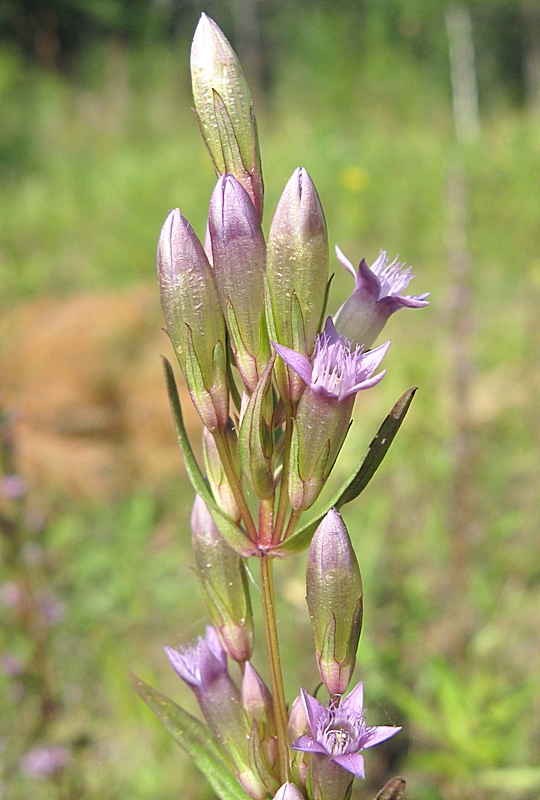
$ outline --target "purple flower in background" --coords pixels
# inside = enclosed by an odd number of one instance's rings
[[[300,736],[292,745],[292,749],[326,756],[344,769],[360,778],[364,778],[364,761],[361,751],[372,747],[386,740],[400,731],[401,727],[383,726],[368,727],[365,722],[363,707],[363,685],[361,681],[347,697],[337,704],[332,703],[327,708],[303,689],[301,689],[311,734]]]
[[[419,308],[427,306],[429,293],[418,295],[401,295],[414,276],[413,272],[395,259],[389,265],[385,250],[381,250],[371,269],[364,258],[360,263],[357,271],[336,245],[336,255],[343,266],[351,273],[355,280],[355,287],[352,293],[335,315],[334,321],[338,330],[355,344],[362,344],[369,348],[383,328],[388,318],[402,307]]]
[[[44,745],[35,747],[24,755],[21,760],[21,767],[24,772],[37,778],[46,779],[56,772],[64,769],[68,762],[70,757],[69,751],[64,747],[57,745]]]
[[[282,345],[272,343],[274,348],[287,364],[292,367],[313,392],[340,401],[354,395],[358,392],[375,386],[383,378],[385,370],[372,377],[390,346],[390,341],[371,351],[365,352],[362,346],[353,346],[345,336],[338,334],[330,316],[322,333],[318,335],[311,362],[303,355]]]
[[[27,485],[23,478],[15,474],[9,474],[11,475],[6,475],[0,479],[0,495],[10,500],[16,500],[22,497],[27,492]]]

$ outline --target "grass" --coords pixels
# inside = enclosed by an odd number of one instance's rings
[[[357,547],[365,585],[367,609],[358,670],[366,682],[371,722],[402,721],[406,729],[385,762],[369,761],[374,784],[389,767],[405,775],[417,800],[498,798],[526,800],[537,795],[539,750],[537,621],[539,565],[535,471],[539,341],[536,314],[540,292],[540,238],[537,177],[540,172],[540,138],[537,122],[509,107],[487,107],[480,140],[464,152],[455,145],[446,87],[405,60],[399,73],[390,53],[371,56],[360,66],[331,39],[316,64],[305,41],[294,59],[281,65],[272,95],[259,102],[259,125],[267,190],[265,227],[291,170],[302,163],[314,178],[327,215],[331,245],[337,242],[352,260],[373,260],[381,246],[415,266],[417,291],[432,290],[432,307],[393,318],[386,329],[394,341],[387,360],[388,376],[374,394],[362,400],[334,482],[352,468],[393,401],[411,384],[422,388],[384,466],[364,497],[344,514]],[[1,309],[47,292],[63,296],[92,288],[113,289],[153,279],[156,237],[167,210],[178,204],[202,236],[213,175],[190,112],[186,48],[132,54],[106,47],[90,56],[77,82],[31,71],[12,52],[0,52],[0,92],[6,123],[0,135],[0,154],[6,176],[0,188],[3,224],[0,236]],[[192,701],[165,665],[161,645],[195,637],[207,619],[191,573],[187,526],[191,491],[164,486],[156,499],[140,492],[109,507],[64,501],[64,511],[52,511],[47,540],[55,588],[67,611],[54,636],[55,669],[66,707],[53,736],[74,744],[79,757],[70,792],[17,775],[11,780],[9,798],[167,798],[209,796],[192,767],[149,716],[129,686],[130,669],[188,705]],[[280,565],[282,645],[286,664],[288,697],[316,681],[300,562]],[[460,288],[448,265],[448,182],[458,163],[465,177],[466,245],[472,268]],[[8,693],[2,726],[8,760],[25,747],[6,723],[11,683],[3,678]],[[466,396],[456,397],[456,349],[462,344],[469,373]],[[457,288],[470,293],[463,330],[451,305]],[[351,288],[344,275],[336,276],[331,308],[335,308]],[[455,450],[461,434],[474,445],[465,460]],[[461,530],[452,527],[454,505],[463,507]],[[15,638],[9,647],[24,650],[24,641]],[[327,30],[310,34],[323,42]]]

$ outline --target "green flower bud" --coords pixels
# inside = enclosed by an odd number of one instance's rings
[[[240,182],[250,196],[261,219],[263,208],[263,183],[256,123],[250,91],[239,61],[230,44],[216,23],[203,13],[195,32],[191,52],[191,69],[193,93],[200,129],[218,175],[231,174]]]
[[[307,600],[311,621],[320,675],[331,697],[342,695],[348,687],[355,665],[357,648],[362,624],[363,602],[362,584],[359,567],[347,530],[338,512],[333,508],[324,518],[315,533],[310,546],[307,567]]]
[[[324,309],[328,276],[328,240],[324,214],[314,185],[305,169],[297,168],[288,182],[279,202],[272,222],[267,245],[267,321],[271,339],[279,344],[297,351],[307,356],[312,352]],[[282,363],[278,362],[275,367],[280,391],[285,399],[298,400],[304,388],[302,381]]]
[[[226,476],[215,442],[214,438],[207,428],[203,428],[203,454],[208,482],[211,488],[215,501],[234,522],[239,523],[241,519],[241,515],[229,482]],[[229,448],[232,454],[236,452],[236,436],[230,424],[225,428],[224,433],[229,442]],[[238,477],[241,472],[238,468]]]
[[[239,662],[245,662],[251,657],[253,646],[253,627],[251,606],[245,566],[240,556],[231,549],[222,538],[203,500],[197,495],[193,508],[191,520],[193,550],[203,592],[214,623],[222,643],[230,657]]]
[[[162,229],[158,245],[157,262],[161,301],[169,335],[176,352],[194,404],[205,426],[211,430],[223,428],[228,424],[229,397],[226,370],[226,332],[213,272],[200,242],[186,219],[176,209],[171,211]]]
[[[256,723],[258,730],[258,736],[261,752],[264,757],[265,767],[271,772],[276,765],[278,752],[277,747],[276,730],[272,700],[269,690],[249,661],[245,666],[241,690],[242,703],[250,724]]]

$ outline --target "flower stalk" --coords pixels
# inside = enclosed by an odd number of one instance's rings
[[[197,696],[203,723],[145,685],[140,694],[209,777],[221,800],[236,800],[234,779],[253,800],[347,800],[354,777],[364,778],[363,752],[395,735],[400,727],[366,725],[361,682],[345,697],[353,677],[362,622],[363,590],[355,549],[338,509],[359,495],[384,456],[408,407],[387,417],[370,450],[366,468],[362,461],[340,492],[313,521],[304,524],[303,514],[320,499],[349,430],[357,395],[378,386],[386,371],[379,368],[391,342],[370,349],[389,316],[400,308],[427,306],[427,295],[402,295],[413,274],[396,261],[388,264],[384,250],[371,268],[362,260],[357,272],[338,249],[338,258],[355,279],[353,295],[324,323],[328,294],[328,233],[320,198],[306,169],[298,167],[285,186],[271,222],[267,243],[262,229],[263,181],[255,118],[248,84],[230,44],[215,22],[203,14],[196,31],[191,54],[192,82],[198,123],[218,177],[211,199],[204,246],[178,208],[168,214],[160,236],[157,263],[161,299],[168,332],[194,404],[203,424],[204,475],[186,434],[171,368],[167,378],[178,437],[196,496],[191,522],[194,559],[213,625],[192,647],[165,648],[173,669]],[[317,668],[329,698],[327,706],[303,690],[288,712],[279,646],[274,561],[292,557],[309,547],[306,582]],[[264,645],[259,647],[252,617],[245,558],[258,558]],[[265,651],[269,688],[254,663]],[[228,657],[240,665],[241,683],[229,674]]]

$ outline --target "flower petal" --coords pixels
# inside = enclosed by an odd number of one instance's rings
[[[362,372],[365,374],[366,378],[371,376],[379,366],[390,346],[391,342],[389,339],[387,342],[374,349],[367,352],[362,355]]]
[[[311,364],[307,358],[293,349],[271,342],[272,345],[276,351],[281,357],[291,368],[295,370],[308,386],[311,380],[312,370]]]
[[[328,755],[327,751],[322,744],[310,736],[302,735],[291,744],[291,749],[305,752],[318,753],[325,755]]]
[[[341,703],[340,707],[348,712],[352,711],[362,716],[363,712],[363,683],[361,680]]]
[[[341,755],[333,757],[333,761],[346,770],[356,776],[362,779],[365,779],[364,763],[364,759],[360,752],[355,754],[345,755]]]
[[[328,717],[328,709],[324,706],[315,698],[310,695],[306,690],[302,688],[301,693],[302,698],[306,712],[307,719],[313,736],[316,737],[319,723],[322,717]]]
[[[368,749],[390,738],[403,729],[401,727],[385,726],[378,726],[369,729],[370,733],[370,739],[363,745],[363,749]]]
[[[338,245],[335,245],[335,252],[338,259],[344,268],[350,272],[352,276],[356,282],[356,271],[352,263],[346,257],[341,250]]]

